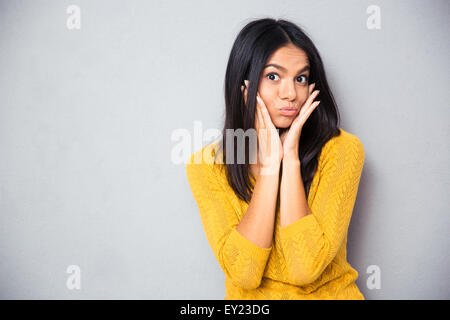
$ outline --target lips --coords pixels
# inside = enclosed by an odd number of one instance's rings
[[[282,115],[291,116],[296,114],[298,110],[297,108],[282,108],[281,107],[280,112]]]

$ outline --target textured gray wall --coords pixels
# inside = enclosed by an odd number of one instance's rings
[[[0,299],[114,299],[224,299],[224,276],[207,243],[196,206],[186,179],[184,165],[172,162],[171,152],[175,144],[170,138],[175,129],[184,128],[192,133],[195,119],[201,121],[203,130],[221,127],[223,111],[223,81],[228,54],[239,30],[250,20],[263,17],[286,18],[298,23],[312,38],[321,53],[330,83],[340,108],[343,128],[359,137],[364,144],[366,159],[349,233],[348,260],[360,273],[357,283],[367,299],[450,299],[449,262],[449,137],[449,1],[136,1],[4,1],[0,2]],[[366,25],[369,5],[377,5],[381,10],[381,29],[370,30]],[[67,7],[77,5],[81,10],[81,29],[69,29]],[[377,265],[381,272],[381,289],[369,289],[367,267]],[[74,289],[66,282],[73,276],[65,271],[72,265],[79,267],[81,288]]]

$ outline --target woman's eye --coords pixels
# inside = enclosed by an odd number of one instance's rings
[[[307,76],[301,75],[303,76],[296,77],[299,78],[303,77],[304,79],[304,83],[306,83],[308,79]]]
[[[270,79],[271,80],[276,80],[272,78],[274,77],[278,77],[278,75],[273,73],[269,73],[266,77]]]
[[[270,80],[274,81],[279,80],[275,77],[280,77],[276,74],[274,73],[270,73],[265,76]],[[306,83],[308,81],[308,77],[304,75],[302,75],[296,78],[299,79],[303,77],[304,78],[303,83]],[[300,80],[299,82],[301,83],[302,81]]]

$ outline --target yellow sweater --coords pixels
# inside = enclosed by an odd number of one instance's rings
[[[279,227],[279,201],[277,201],[275,230],[271,248],[259,247],[239,233],[236,228],[248,208],[248,204],[237,197],[227,182],[225,174],[225,165],[211,161],[216,153],[223,160],[218,140],[193,153],[186,165],[186,173],[194,197],[199,209],[200,216],[208,242],[225,275],[226,300],[233,299],[255,300],[264,299],[313,299],[317,300],[334,299],[365,299],[355,283],[359,273],[346,261],[346,247],[348,230],[364,162],[365,154],[361,141],[354,135],[341,129],[341,135],[330,139],[323,147],[319,158],[318,169],[313,179],[308,198],[308,204],[312,213],[284,227]]]

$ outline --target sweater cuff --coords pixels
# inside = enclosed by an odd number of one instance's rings
[[[269,255],[273,247],[273,242],[270,248],[261,247],[255,244],[249,240],[239,233],[235,227],[231,233],[229,237],[229,241],[236,244],[243,253],[247,256],[254,258],[257,262],[261,262],[264,265],[267,260]]]

